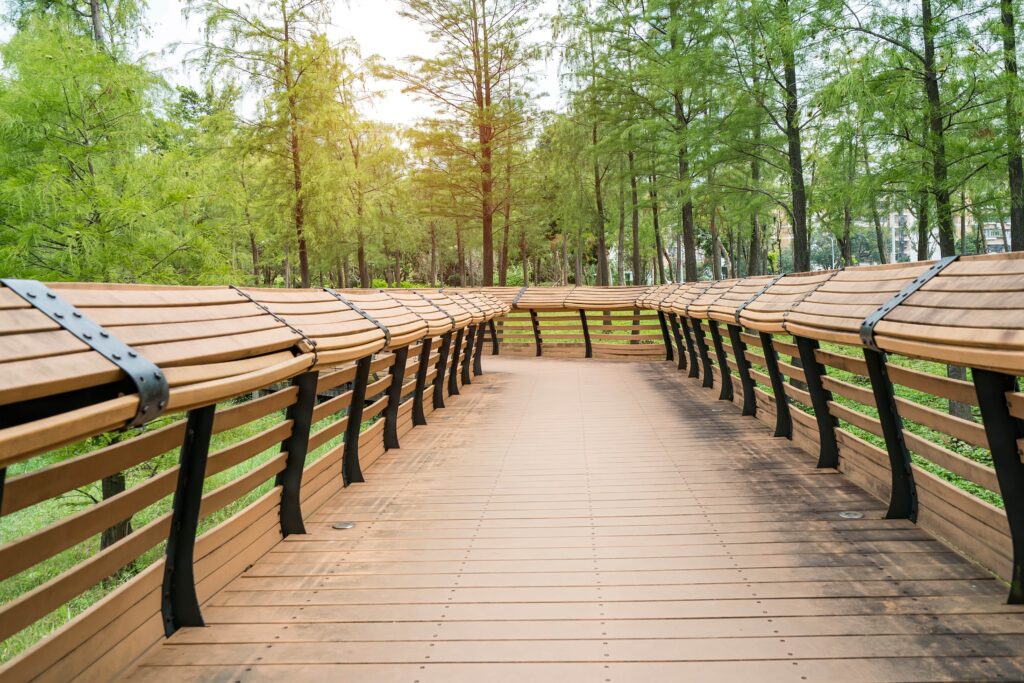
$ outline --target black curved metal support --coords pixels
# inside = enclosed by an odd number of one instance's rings
[[[359,458],[359,440],[370,368],[372,361],[370,355],[358,360],[356,364],[356,374],[354,379],[344,441],[343,468],[343,484],[347,486],[352,483],[360,483],[365,481],[361,469]]]
[[[422,426],[427,424],[424,407],[424,395],[426,387],[426,380],[429,369],[429,361],[432,344],[432,339],[428,337],[423,339],[421,343],[421,351],[419,357],[419,364],[417,368],[416,382],[413,399],[412,414],[412,418],[414,426]]]
[[[460,357],[464,335],[464,329],[459,329],[456,334],[450,357],[450,366],[448,380],[448,397],[452,396],[459,395],[458,377]]]
[[[889,458],[891,475],[891,493],[886,519],[908,519],[916,522],[917,512],[917,501],[910,454],[905,443],[903,433],[903,424],[896,405],[893,387],[887,371],[886,353],[866,348],[863,350]]]
[[[465,351],[462,359],[461,374],[462,384],[467,385],[471,384],[471,368],[472,356],[476,343],[477,325],[470,325],[466,336],[465,347]]]
[[[657,311],[660,326],[663,338],[663,342],[665,350],[665,361],[673,361],[674,359],[673,349],[664,312],[660,310]]]
[[[585,358],[593,358],[593,350],[586,313],[584,309],[579,309],[579,313],[585,344]]]
[[[498,339],[497,326],[493,318],[489,323],[489,328],[491,336],[491,355],[499,355],[500,351],[500,347]]]
[[[687,376],[690,378],[697,378],[699,375],[698,360],[695,343],[694,343],[688,318],[684,316],[679,316],[679,318],[683,334],[689,354],[689,370]]]
[[[718,324],[718,322],[709,318],[707,322],[711,334],[712,340],[714,346],[721,379],[721,385],[719,399],[727,401],[733,401],[734,389],[731,378],[731,373]]]
[[[538,316],[536,310],[530,309],[531,322],[535,339],[536,355],[538,357],[542,356],[542,340]]]
[[[673,311],[667,314],[669,324],[676,347],[676,351],[678,360],[676,369],[683,370],[687,369],[687,363],[684,343],[681,335],[678,316]]]
[[[173,499],[170,531],[167,543],[161,606],[165,633],[168,637],[181,627],[204,625],[195,586],[193,567],[194,546],[197,534],[205,474],[216,406],[210,405],[188,411],[184,438],[180,453],[180,464],[176,488]]]
[[[690,319],[692,323],[694,338],[700,356],[702,367],[702,387],[707,388],[712,388],[714,379],[713,370],[705,335],[703,328],[699,319]]]
[[[405,346],[394,351],[394,360],[390,370],[391,378],[391,383],[388,389],[388,403],[384,413],[385,424],[384,429],[384,446],[386,450],[400,447],[397,431],[398,413],[402,396],[402,388],[405,378],[409,347]]]
[[[737,372],[740,378],[743,394],[743,401],[741,414],[745,416],[756,416],[756,397],[754,391],[755,385],[750,370],[750,364],[746,356],[747,347],[741,336],[741,328],[737,325],[730,324],[727,326],[734,353]]]
[[[442,409],[445,407],[444,400],[444,386],[449,355],[451,351],[453,332],[450,331],[442,336],[439,351],[439,355],[436,367],[436,373],[434,381],[433,402],[434,409]]]
[[[1018,391],[1018,382],[1016,377],[985,370],[972,369],[972,374],[995,470],[1004,504],[1011,536],[1013,554],[1008,604],[1024,604],[1024,465],[1018,444],[1024,437],[1024,421],[1011,415],[1005,394]]]
[[[806,386],[811,399],[819,434],[820,449],[817,468],[838,468],[839,456],[835,430],[838,425],[835,417],[830,414],[829,403],[833,398],[831,392],[824,387],[822,378],[826,373],[826,368],[817,360],[815,352],[819,347],[819,341],[801,337],[794,337],[798,349],[801,362],[806,378]]]
[[[759,335],[774,396],[776,411],[776,427],[774,436],[792,438],[792,420],[789,407],[789,400],[785,390],[784,380],[778,364],[778,355],[775,349],[771,333],[760,332]]]
[[[281,451],[287,453],[285,469],[276,475],[275,485],[282,487],[281,500],[279,511],[282,536],[306,533],[300,502],[300,493],[302,478],[308,447],[313,412],[316,401],[319,372],[313,371],[295,377],[292,381],[292,385],[297,387],[296,401],[286,411],[286,420],[292,420],[292,432],[281,444]]]
[[[485,340],[484,327],[481,325],[478,330],[476,346],[473,363],[473,374],[478,376],[483,375],[482,362],[483,348]]]

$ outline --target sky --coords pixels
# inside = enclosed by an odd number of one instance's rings
[[[363,57],[378,54],[389,64],[401,65],[404,58],[410,55],[431,56],[437,49],[415,21],[398,16],[399,0],[337,0],[332,11],[332,24],[328,30],[329,37],[336,40],[352,38],[359,43]],[[198,76],[184,68],[182,62],[189,48],[200,40],[201,22],[197,16],[186,22],[181,11],[183,3],[177,0],[151,0],[148,12],[151,31],[140,40],[140,49],[152,55],[149,61],[171,84],[200,87]],[[412,95],[402,93],[400,84],[388,81],[377,82],[371,86],[384,96],[370,104],[364,114],[371,118],[393,124],[413,125],[417,119],[430,115],[432,110],[429,104],[416,100]],[[557,57],[540,64],[536,67],[537,92],[546,94],[538,97],[537,103],[541,108],[553,109],[559,106],[557,68]],[[557,8],[557,0],[542,0],[542,11],[549,15]],[[177,51],[170,51],[167,46],[180,42]],[[545,33],[540,39],[550,37]]]

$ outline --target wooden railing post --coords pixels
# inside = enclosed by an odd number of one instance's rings
[[[209,405],[189,411],[181,450],[177,486],[173,498],[170,531],[167,544],[161,607],[165,633],[168,637],[181,627],[204,625],[196,590],[193,570],[194,548],[199,522],[204,480],[216,406]]]
[[[424,407],[424,395],[426,387],[426,380],[429,369],[429,361],[432,344],[432,339],[428,337],[422,340],[416,379],[416,383],[413,400],[412,415],[413,424],[417,426],[422,426],[427,424]]]
[[[709,318],[707,322],[711,335],[720,372],[721,384],[719,399],[729,401],[733,400],[734,389],[731,378],[731,374],[726,355],[719,327],[717,321],[713,320]]]
[[[476,341],[477,325],[469,325],[465,343],[465,351],[462,359],[461,376],[463,385],[471,385],[471,368],[472,356]]]
[[[817,468],[839,468],[839,453],[835,430],[838,426],[836,418],[831,415],[829,404],[833,399],[831,392],[824,387],[822,378],[826,373],[826,368],[817,359],[815,353],[819,346],[819,341],[797,336],[795,340],[805,375],[807,390],[811,398],[819,434],[819,455]]]
[[[464,329],[459,329],[456,333],[454,344],[450,356],[450,364],[448,380],[448,396],[454,396],[460,394],[458,383],[459,364],[464,334]]]
[[[449,331],[442,336],[439,351],[439,355],[436,367],[436,374],[434,382],[433,401],[433,405],[434,409],[442,409],[445,407],[443,394],[444,390],[447,365],[452,343],[453,332]]]
[[[688,318],[684,315],[680,315],[679,318],[683,334],[689,354],[689,368],[687,376],[690,378],[695,378],[699,376],[698,360],[695,343],[691,334],[691,329]]]
[[[702,388],[713,388],[713,373],[712,366],[704,332],[700,320],[693,318],[689,318],[693,327],[694,338],[700,357],[703,371]]]
[[[538,315],[535,309],[530,309],[531,321],[535,340],[536,352],[536,356],[538,357],[542,356],[542,339]]]
[[[393,351],[394,359],[390,370],[391,378],[391,383],[388,389],[388,402],[384,414],[385,425],[384,430],[384,446],[386,450],[400,447],[397,427],[398,419],[398,411],[401,403],[402,391],[407,363],[409,347],[405,346]]]
[[[865,347],[863,351],[889,459],[891,475],[891,493],[886,519],[908,519],[916,522],[917,512],[917,501],[910,454],[905,443],[903,433],[903,424],[896,405],[893,386],[887,370],[886,353]]]
[[[367,356],[358,360],[356,364],[356,373],[353,385],[351,403],[349,407],[348,420],[346,427],[343,454],[343,482],[346,487],[352,483],[360,483],[365,481],[361,469],[359,458],[359,441],[370,368],[372,361],[371,356]]]
[[[585,358],[593,358],[593,351],[589,328],[585,310],[581,308],[579,309],[579,313],[585,344]]]
[[[675,342],[677,355],[678,359],[677,364],[677,369],[681,370],[685,370],[687,366],[686,352],[680,330],[678,315],[674,312],[669,312],[667,316],[670,326],[673,338]]]
[[[774,436],[792,438],[792,421],[789,406],[789,400],[785,390],[784,382],[778,362],[778,355],[775,349],[771,333],[761,332],[759,334],[767,368],[773,391],[776,410],[776,426]]]
[[[750,370],[750,364],[746,357],[746,351],[747,347],[741,336],[741,328],[737,325],[728,324],[727,326],[735,357],[737,370],[743,391],[743,401],[741,414],[745,416],[756,416],[756,396],[754,392],[755,386]]]
[[[319,372],[313,371],[300,374],[291,381],[297,388],[296,400],[287,410],[285,419],[293,421],[291,433],[281,445],[281,451],[287,453],[286,468],[276,475],[275,485],[282,487],[280,509],[280,528],[283,536],[306,533],[300,501],[301,484],[308,448],[313,412],[316,402]]]
[[[674,359],[673,349],[664,312],[658,309],[657,313],[662,334],[664,347],[665,347],[665,361],[673,361]]]
[[[1016,377],[986,370],[972,369],[972,376],[1000,490],[1006,512],[1012,546],[1012,562],[1008,603],[1013,604],[1024,604],[1024,465],[1020,448],[1024,434],[1024,421],[1011,415],[1006,394],[1018,391],[1018,382]]]
[[[489,322],[489,326],[491,337],[491,355],[499,355],[500,351],[500,346],[498,338],[497,326],[494,319]],[[503,330],[503,320],[501,326]]]
[[[478,330],[476,346],[473,363],[473,374],[479,376],[483,374],[482,363],[482,353],[485,340],[485,329],[483,325],[481,325]],[[493,325],[493,320],[491,322]]]

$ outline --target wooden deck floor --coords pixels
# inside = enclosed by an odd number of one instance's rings
[[[815,681],[1023,680],[1024,612],[1004,604],[1004,586],[909,523],[882,520],[883,506],[833,472],[814,470],[811,458],[670,368],[667,364],[487,358],[487,373],[370,469],[367,483],[344,490],[315,514],[307,536],[289,537],[204,606],[208,628],[183,630],[148,654],[128,675],[131,680],[463,682],[467,681],[679,681],[684,680]],[[841,519],[839,511],[863,511],[862,520]],[[354,530],[333,530],[332,522],[356,521]]]

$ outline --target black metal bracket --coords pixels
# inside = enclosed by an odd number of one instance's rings
[[[158,366],[145,358],[140,353],[117,338],[85,315],[42,283],[34,280],[0,279],[4,285],[63,329],[71,334],[112,363],[128,376],[139,396],[136,414],[123,427],[128,428],[140,426],[160,416],[166,408],[169,395],[169,387],[165,376]]]
[[[741,328],[737,325],[727,325],[731,343],[733,347],[737,371],[739,375],[743,392],[743,401],[741,414],[745,416],[756,416],[756,407],[755,385],[750,370],[750,364],[746,356],[747,347],[741,336]]]
[[[662,334],[665,351],[665,361],[673,361],[674,359],[673,349],[666,319],[665,313],[659,309],[657,313]]]
[[[677,358],[678,356],[677,367],[678,370],[685,370],[687,366],[686,352],[680,330],[679,319],[678,315],[674,312],[669,312],[667,315],[668,320],[676,346]]]
[[[432,401],[434,409],[442,409],[445,407],[444,400],[444,386],[449,354],[450,356],[454,332],[450,331],[441,336],[441,344],[439,348],[439,356],[436,367],[436,375],[434,381],[434,388]]]
[[[707,322],[713,343],[719,368],[721,380],[721,384],[719,400],[733,401],[734,389],[731,378],[731,374],[725,351],[721,334],[717,321],[708,318]]]
[[[741,315],[744,310],[780,280],[788,274],[783,273],[772,279],[737,308],[735,312],[735,321],[737,325],[741,324]]]
[[[708,348],[704,331],[702,326],[700,320],[686,316],[692,324],[694,339],[701,360],[702,372],[702,387],[707,388],[713,388],[713,368]]]
[[[166,547],[166,556],[163,580],[161,608],[164,625],[165,635],[169,636],[182,627],[204,625],[196,590],[193,570],[194,548],[200,515],[203,487],[216,406],[209,405],[189,411],[186,422],[185,435],[180,453],[180,462],[176,489],[173,498],[170,531]]]
[[[679,316],[682,331],[689,353],[689,365],[688,378],[697,378],[699,375],[698,358],[695,344],[691,332],[690,319],[684,316]]]
[[[465,329],[459,329],[456,333],[453,347],[450,356],[450,364],[448,380],[448,396],[460,395],[458,379],[459,364]]]
[[[385,337],[385,348],[390,346],[391,342],[391,334],[389,329],[381,322],[346,297],[331,288],[324,288],[324,291],[347,305],[355,312],[371,323],[383,332]]]
[[[492,346],[491,351],[491,355],[499,355],[500,349],[497,332],[497,327],[494,319],[489,320],[489,326],[491,337]]]
[[[290,435],[281,445],[281,450],[287,453],[285,469],[277,474],[275,485],[282,487],[282,496],[280,506],[280,523],[283,536],[306,533],[301,509],[300,494],[303,471],[307,454],[313,414],[316,402],[319,372],[313,371],[304,373],[293,378],[292,384],[297,387],[296,401],[286,411],[286,420],[292,420],[292,430]]]
[[[912,294],[917,291],[932,279],[938,275],[947,267],[958,259],[960,255],[951,255],[943,258],[935,263],[867,317],[860,326],[860,337],[863,345],[867,348],[876,351],[880,351],[874,340],[874,329],[890,312],[896,308]]]
[[[349,409],[344,440],[342,473],[344,486],[353,483],[360,483],[365,481],[361,469],[359,458],[359,441],[370,369],[373,360],[369,355],[360,359],[356,363],[356,372],[353,384],[351,401]]]
[[[477,325],[470,324],[467,330],[465,341],[465,349],[462,360],[461,375],[461,380],[463,385],[469,385],[472,383],[471,378],[471,366],[473,351],[476,344]]]
[[[525,284],[519,291],[514,298],[512,302],[512,308],[514,309],[518,307],[518,303],[529,287]]]
[[[428,337],[423,339],[421,343],[421,350],[419,358],[419,364],[417,368],[416,383],[413,400],[412,414],[413,424],[417,426],[422,426],[427,424],[423,400],[426,387],[426,380],[429,370],[429,362],[432,343],[432,339]]]
[[[917,499],[910,454],[903,437],[903,424],[897,408],[892,382],[887,371],[886,353],[865,347],[863,351],[890,463],[891,479],[891,493],[886,519],[906,519],[917,521]]]
[[[775,349],[771,333],[760,332],[759,336],[774,396],[776,411],[776,427],[774,437],[792,438],[792,421],[789,404],[789,399],[785,391],[785,383],[778,362],[778,355]]]
[[[437,303],[423,295],[423,294],[417,291],[412,292],[421,298],[436,309],[448,317],[454,327],[457,323],[454,317],[449,312],[438,305]]]
[[[400,447],[397,428],[398,418],[398,412],[401,402],[409,349],[407,345],[393,351],[394,359],[390,369],[391,383],[387,391],[388,403],[384,413],[384,446],[386,450]]]
[[[586,313],[585,309],[579,309],[579,313],[585,344],[585,358],[593,358],[593,350]]]
[[[1013,553],[1008,604],[1024,604],[1024,465],[1018,445],[1024,437],[1024,421],[1013,416],[1010,412],[1006,397],[1007,393],[1019,391],[1017,377],[985,370],[972,369],[972,375],[998,482],[1006,513],[1012,544]]]
[[[542,356],[542,340],[538,315],[535,309],[530,309],[531,321],[535,339],[536,355],[538,357]]]
[[[255,299],[252,295],[245,291],[234,285],[229,285],[229,287],[242,297],[246,299],[258,308],[278,322],[285,326],[301,337],[311,350],[313,357],[313,361],[310,366],[311,368],[316,367],[318,361],[317,342],[304,333],[301,329],[297,328],[286,319],[272,311],[269,307]]]
[[[826,368],[818,361],[815,353],[819,346],[818,340],[795,336],[795,340],[806,379],[807,390],[810,395],[819,434],[819,455],[817,468],[839,468],[839,452],[835,431],[838,421],[831,415],[829,404],[833,399],[832,393],[824,387],[822,379],[826,374]]]
[[[477,376],[483,375],[482,362],[482,353],[485,340],[484,327],[482,323],[478,328],[477,338],[473,364],[473,373]]]

